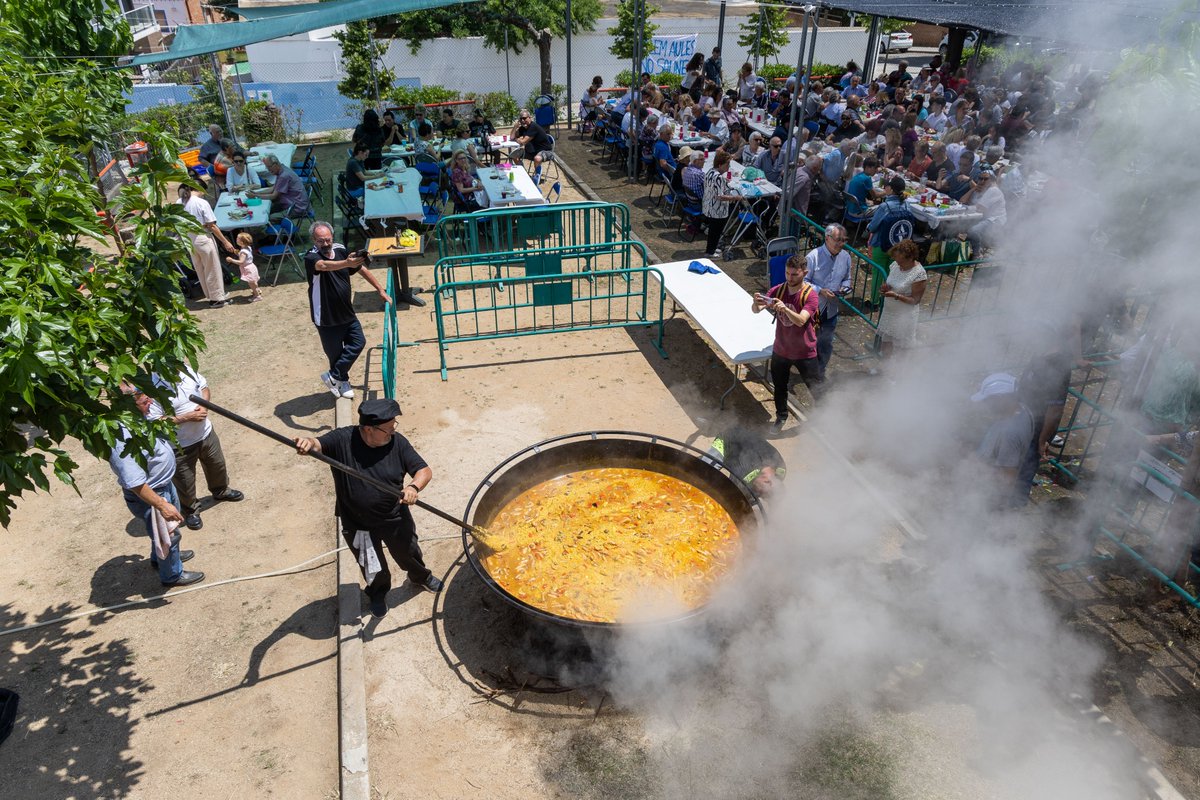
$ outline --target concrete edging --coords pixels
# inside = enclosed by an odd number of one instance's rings
[[[363,652],[359,567],[350,550],[340,550],[337,559],[338,655],[339,780],[341,800],[370,800],[370,791],[364,657]],[[336,402],[334,414],[334,428],[353,424],[353,402],[340,397]],[[340,522],[334,518],[335,546],[342,545]]]

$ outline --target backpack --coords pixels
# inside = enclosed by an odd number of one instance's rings
[[[800,296],[798,304],[800,309],[803,309],[813,289],[813,285],[805,283]],[[784,283],[768,291],[767,296],[773,298],[777,298],[782,296],[786,284]],[[820,331],[820,312],[811,315],[808,324],[813,326],[814,331]]]

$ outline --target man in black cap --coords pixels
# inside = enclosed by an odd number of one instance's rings
[[[318,438],[295,438],[298,453],[320,452],[404,493],[399,499],[337,469],[332,469],[336,498],[336,512],[341,521],[345,540],[357,557],[367,585],[365,590],[373,616],[380,618],[387,613],[386,595],[391,586],[391,576],[384,553],[385,546],[412,583],[429,592],[441,591],[443,584],[424,564],[409,507],[432,479],[432,470],[404,436],[396,432],[395,418],[401,410],[394,400],[376,399],[363,402],[359,409],[359,424],[337,429]]]

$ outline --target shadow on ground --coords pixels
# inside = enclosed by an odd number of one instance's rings
[[[136,674],[132,651],[125,640],[103,641],[102,636],[87,628],[75,632],[58,624],[0,638],[3,665],[0,669],[0,685],[20,693],[20,709],[12,735],[0,747],[0,765],[4,797],[52,800],[59,798],[122,798],[132,794],[143,774],[145,765],[131,755],[132,709],[139,696],[153,688]],[[59,617],[78,609],[65,603],[47,609],[33,618],[6,605],[0,606],[0,631]]]

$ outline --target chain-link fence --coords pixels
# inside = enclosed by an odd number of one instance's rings
[[[646,21],[654,27],[654,47],[636,71],[630,59],[620,58],[612,52],[615,18],[599,18],[591,30],[574,33],[569,46],[564,36],[551,39],[545,65],[538,43],[518,43],[516,36],[493,47],[481,37],[424,40],[415,52],[405,40],[381,40],[384,50],[370,77],[347,81],[340,42],[333,38],[292,37],[247,46],[245,63],[219,66],[225,77],[226,103],[239,138],[254,139],[270,122],[273,138],[297,139],[307,134],[330,131],[335,139],[352,129],[378,93],[381,106],[399,108],[404,116],[414,102],[462,101],[455,115],[466,118],[468,105],[481,105],[496,124],[511,124],[513,113],[542,93],[542,74],[548,73],[560,118],[576,117],[580,95],[596,74],[608,89],[624,84],[630,71],[680,74],[693,52],[708,55],[719,40],[720,22],[716,14],[679,15],[659,13]],[[134,88],[127,111],[156,119],[186,139],[204,140],[204,128],[213,121],[226,127],[211,59],[203,58],[166,64],[145,72]],[[779,30],[765,30],[774,45],[765,47],[755,7],[728,8],[723,30],[723,77],[726,88],[733,86],[738,68],[746,61],[757,63],[759,73],[780,82],[794,70],[799,47],[801,14],[789,5],[763,5],[765,21],[772,11],[782,14]],[[868,43],[866,29],[823,26],[816,38],[814,63],[841,67],[850,59],[861,63]]]

